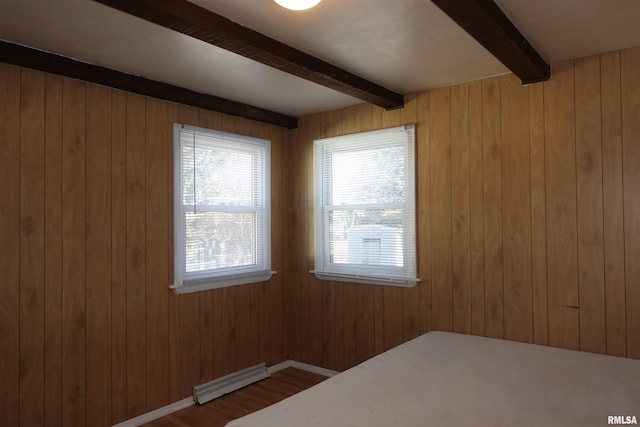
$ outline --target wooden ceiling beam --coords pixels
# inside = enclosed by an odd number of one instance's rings
[[[280,70],[387,109],[398,108],[404,105],[403,95],[399,94],[274,39],[238,24],[209,10],[184,0],[93,0],[137,17],[157,24]]]
[[[548,80],[550,76],[550,67],[496,4],[493,0],[431,0],[436,5],[507,67],[522,80],[522,84],[528,84]]]
[[[234,101],[202,93],[110,69],[4,41],[0,41],[0,61],[16,65],[99,84],[143,95],[245,118],[288,128],[297,128],[297,118]]]

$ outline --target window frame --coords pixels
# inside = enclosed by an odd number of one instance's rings
[[[415,175],[416,148],[415,139],[415,124],[315,140],[313,154],[315,201],[314,211],[315,263],[313,272],[318,279],[325,280],[405,287],[413,287],[420,280],[417,276],[416,190]],[[399,138],[398,133],[404,133],[406,137],[402,142],[406,164],[405,172],[406,198],[402,203],[393,202],[373,204],[369,203],[358,206],[370,209],[375,206],[385,209],[403,209],[403,222],[402,229],[403,266],[361,264],[346,262],[336,263],[331,260],[331,240],[330,236],[329,213],[343,209],[352,210],[358,205],[343,205],[338,207],[331,204],[331,185],[325,186],[324,156],[337,152],[359,151],[364,148],[389,147],[392,138]],[[392,145],[400,145],[397,141]]]
[[[174,241],[174,283],[169,287],[179,294],[251,283],[263,282],[269,280],[275,272],[271,271],[271,187],[270,182],[271,144],[268,140],[178,123],[174,123],[173,162],[173,205],[174,227],[173,231]],[[258,189],[262,203],[261,206],[225,205],[198,205],[206,212],[218,212],[237,213],[250,212],[256,214],[256,232],[254,242],[256,253],[256,264],[237,266],[230,266],[189,273],[187,269],[186,244],[186,217],[189,212],[194,212],[188,208],[195,205],[184,204],[183,181],[183,159],[182,154],[183,144],[182,133],[192,133],[194,138],[194,147],[198,146],[196,139],[198,135],[212,140],[210,147],[216,145],[229,148],[229,152],[255,152],[262,156],[262,175],[256,184],[252,179],[252,198],[257,194],[254,185],[263,185]],[[258,236],[258,226],[262,229],[262,240]]]

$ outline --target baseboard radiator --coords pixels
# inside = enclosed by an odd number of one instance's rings
[[[265,362],[261,364],[236,372],[204,384],[193,387],[193,398],[196,404],[202,404],[256,382],[261,380],[270,376]]]

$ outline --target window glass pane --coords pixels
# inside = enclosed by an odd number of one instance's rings
[[[213,269],[228,268],[253,265],[257,263],[256,248],[256,213],[220,212],[212,212],[200,213],[186,212],[186,272],[192,272]]]
[[[397,145],[365,150],[345,151],[334,152],[328,159],[331,163],[324,171],[332,175],[324,180],[331,183],[331,201],[332,205],[357,204],[396,203],[405,201],[406,195],[406,165],[405,150],[402,145]]]
[[[254,177],[255,171],[255,156],[251,152],[223,150],[217,147],[203,146],[183,146],[183,156],[187,164],[183,166],[184,203],[190,205],[214,205],[253,206],[255,200],[254,195],[254,186],[257,182]]]
[[[330,263],[335,264],[355,264],[403,267],[404,263],[404,252],[402,223],[404,214],[402,209],[386,209],[348,210],[331,210],[328,215],[329,227]]]
[[[196,148],[196,205],[220,205],[253,206],[253,157],[250,153],[222,150],[217,148],[200,146]]]

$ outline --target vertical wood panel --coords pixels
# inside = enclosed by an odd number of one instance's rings
[[[266,283],[262,287],[268,291],[268,305],[265,311],[268,318],[268,329],[263,332],[260,343],[260,347],[266,346],[268,350],[266,360],[269,365],[273,365],[285,359],[284,335],[285,304],[284,300],[285,284],[288,284],[287,263],[291,256],[288,245],[289,235],[289,229],[286,217],[290,180],[288,173],[289,167],[287,153],[288,142],[285,137],[287,131],[274,126],[267,126],[265,137],[271,141],[272,199],[272,265],[277,272],[276,277],[271,279],[271,283]],[[264,322],[262,316],[260,322]]]
[[[126,93],[114,90],[112,94],[111,117],[111,289],[111,383],[112,397],[111,422],[115,424],[127,419],[127,314],[126,309],[127,287],[127,146],[127,116]]]
[[[62,403],[61,398],[62,376],[61,368],[62,358],[62,308],[60,303],[62,296],[62,189],[61,185],[62,169],[62,78],[46,74],[45,139],[45,210],[46,214],[45,235],[45,296],[44,331],[45,335],[44,350],[44,399],[45,427],[58,427],[62,425]]]
[[[483,143],[482,120],[482,81],[469,82],[468,96],[469,100],[469,205],[470,222],[469,227],[470,237],[469,241],[470,247],[471,301],[471,333],[475,335],[485,335],[485,267],[484,244],[484,194],[483,171]]]
[[[145,242],[147,262],[145,275],[146,283],[146,378],[147,410],[151,410],[170,404],[169,391],[168,338],[168,286],[170,282],[167,266],[173,261],[168,258],[168,235],[166,231],[170,226],[168,214],[172,206],[168,197],[172,182],[172,171],[166,167],[172,155],[172,128],[168,118],[167,102],[150,99],[146,99],[146,137],[145,146],[146,158],[145,209],[146,219]]]
[[[336,347],[340,345],[336,341],[336,330],[334,322],[336,311],[335,301],[336,289],[339,285],[332,281],[323,282],[322,306],[323,318],[324,320],[322,325],[323,329],[322,338],[323,338],[322,353],[322,366],[334,370],[336,369]]]
[[[375,344],[375,326],[374,324],[375,314],[374,286],[362,286],[356,288],[356,303],[357,307],[356,328],[356,363],[360,363],[374,356],[375,352],[374,348]]]
[[[599,56],[576,60],[575,65],[576,147],[577,196],[578,267],[578,274],[580,302],[580,349],[597,353],[606,353],[606,343],[604,271],[602,159],[602,150],[600,76],[600,65]]]
[[[323,339],[323,323],[324,319],[323,312],[323,299],[324,301],[323,288],[328,285],[317,279],[314,275],[308,275],[309,279],[308,294],[309,301],[308,310],[308,340],[309,362],[314,365],[319,366],[323,364],[323,350],[324,346]],[[309,218],[308,233],[308,244],[310,248],[314,245],[313,219],[314,211],[314,199],[313,194],[314,190],[313,167],[306,168],[306,192],[308,195],[308,204],[306,217]],[[308,132],[306,136],[309,141],[308,147],[313,150],[313,140],[322,137],[324,124],[323,121],[323,114],[312,116],[308,124]],[[314,266],[313,253],[310,249],[308,258],[305,264],[307,271],[313,270]],[[310,153],[310,159],[308,164],[313,165],[312,154]]]
[[[309,276],[309,261],[312,252],[313,242],[311,227],[312,219],[309,215],[310,207],[313,203],[309,190],[312,184],[309,180],[310,176],[309,172],[312,167],[312,146],[310,145],[309,126],[307,125],[298,134],[301,139],[306,142],[301,146],[301,160],[299,196],[302,203],[299,220],[301,223],[301,233],[293,238],[300,239],[301,251],[297,260],[300,278],[298,289],[300,300],[300,317],[299,354],[302,360],[309,360],[310,337],[308,332],[310,320],[309,305],[311,302],[309,296],[311,283],[317,283],[317,278]]]
[[[87,85],[87,111],[86,184],[87,188],[86,211],[86,298],[87,320],[87,366],[100,368],[87,370],[87,423],[91,425],[109,425],[111,420],[111,354],[110,350],[111,322],[111,157],[111,90],[103,86]]]
[[[44,241],[45,214],[44,209],[44,176],[45,78],[43,74],[32,70],[24,69],[21,74],[20,107],[21,122],[20,133],[20,246],[19,254],[20,264],[20,389],[20,421],[22,425],[44,425],[44,276],[45,264]]]
[[[0,247],[0,273],[4,279],[3,296],[0,300],[0,347],[4,349],[18,349],[20,341],[20,326],[19,322],[20,294],[19,284],[20,276],[19,242],[20,216],[20,68],[0,63],[0,142],[3,154],[0,158],[0,180],[3,186],[3,195],[0,199],[0,239],[3,243]],[[19,425],[20,404],[19,399],[19,351],[0,351],[0,412],[8,425]]]
[[[470,163],[469,152],[469,96],[467,83],[451,87],[451,189],[452,211],[452,279],[453,331],[461,333],[471,333],[471,291],[470,264],[471,260],[470,247],[470,193],[469,170]]]
[[[626,356],[626,315],[625,298],[624,209],[622,148],[620,52],[601,55],[602,126],[603,198],[605,301],[607,354],[619,356]]]
[[[86,260],[85,247],[86,185],[85,181],[86,123],[86,84],[75,80],[63,79],[63,164],[62,185],[63,231],[62,251],[63,271],[62,329],[63,335],[62,371],[62,425],[84,425],[86,417],[86,352],[86,304],[85,280]]]
[[[624,193],[625,254],[627,333],[627,356],[634,358],[640,358],[640,262],[640,205],[640,166],[640,119],[640,79],[638,71],[640,67],[640,47],[621,52],[622,122],[622,134],[624,163],[623,167]]]
[[[549,345],[573,349],[579,349],[579,338],[577,254],[575,135],[575,128],[566,124],[575,123],[574,102],[574,79],[572,62],[566,62],[552,66],[553,78],[544,84],[545,116],[545,138],[546,192],[548,300],[549,324]]]
[[[418,337],[419,333],[420,314],[419,295],[420,291],[418,283],[415,286],[402,289],[403,297],[403,330],[404,328],[403,341]],[[401,121],[401,125],[417,124],[417,98],[416,94],[410,94],[405,96],[405,106],[402,110]],[[370,118],[365,129],[370,129],[371,123]],[[364,315],[360,307],[358,317]],[[414,157],[416,154],[417,147],[414,144]],[[415,242],[417,245],[417,236]],[[371,289],[370,286],[365,289]],[[417,200],[416,202],[416,210],[417,208]],[[372,354],[367,357],[374,356]]]
[[[250,336],[252,325],[251,319],[252,313],[255,309],[252,305],[251,294],[253,285],[246,285],[234,286],[236,295],[235,304],[236,344],[235,370],[239,370],[244,369],[250,366],[251,352],[258,350],[248,351],[244,351],[251,348],[251,338]]]
[[[146,262],[145,229],[146,225],[145,200],[146,183],[145,150],[145,97],[127,93],[127,107],[126,146],[127,164],[126,170],[127,178],[127,243],[127,261],[126,265],[127,287],[126,313],[127,317],[127,416],[131,418],[146,412],[147,399],[146,390],[146,321],[145,317],[146,283]]]
[[[283,244],[283,251],[284,255],[281,265],[285,273],[281,279],[280,294],[280,300],[282,304],[282,309],[280,313],[281,319],[282,335],[281,340],[282,348],[280,349],[283,360],[287,359],[291,353],[292,337],[292,318],[291,289],[295,284],[295,276],[292,274],[293,270],[292,266],[295,254],[292,252],[291,239],[293,228],[294,211],[290,208],[292,201],[294,185],[292,181],[294,165],[297,159],[292,143],[296,130],[287,130],[281,129],[280,134],[281,141],[280,153],[287,152],[286,169],[286,173],[282,178],[286,180],[287,184],[285,193],[281,195],[281,223],[284,231],[281,236]],[[275,310],[274,305],[271,310]],[[277,355],[272,353],[272,357]],[[271,319],[275,319],[274,315]]]
[[[251,351],[252,356],[250,364],[254,365],[261,362],[265,362],[269,363],[269,346],[270,318],[270,310],[269,308],[271,292],[269,285],[271,281],[254,284],[251,297],[257,309],[252,314],[252,330],[253,332],[252,347],[258,351]]]
[[[431,211],[430,198],[431,193],[430,174],[430,129],[429,125],[430,105],[430,98],[428,93],[424,92],[417,95],[417,117],[416,140],[416,194],[417,210],[416,214],[417,236],[418,274],[421,280],[419,284],[419,307],[420,311],[419,326],[420,333],[425,333],[432,329],[431,308],[431,299],[432,285],[431,276],[432,256],[430,240]]]
[[[180,386],[181,382],[181,373],[180,334],[180,295],[170,291],[168,299],[168,318],[169,324],[168,328],[169,340],[169,391],[170,401],[174,402],[181,399],[182,395]],[[168,212],[168,218],[170,226],[168,230],[168,241],[170,258],[173,262],[174,249],[173,234],[173,224],[174,222],[173,209]],[[170,123],[179,123],[179,108],[178,104],[168,103],[168,119]],[[168,268],[170,283],[174,283],[174,264],[170,261]],[[172,154],[167,167],[173,177],[173,155]],[[173,178],[171,179],[172,184],[170,190],[170,203],[173,207]],[[172,142],[172,151],[173,149],[173,140]]]
[[[528,89],[523,87],[514,75],[510,74],[501,78],[502,140],[503,239],[504,245],[504,335],[506,339],[524,342],[533,342],[532,290],[531,279],[531,199],[529,137],[529,110]]]
[[[451,248],[452,244],[451,231],[452,212],[451,189],[451,128],[450,105],[450,88],[436,89],[431,92],[430,106],[431,110],[430,118],[431,178],[431,204],[432,208],[431,219],[432,246],[437,249],[432,252],[433,259],[432,266],[432,284],[433,306],[432,325],[435,330],[451,331],[453,326],[452,321],[452,273]]]
[[[503,276],[503,234],[501,164],[502,143],[500,137],[501,122],[500,111],[500,82],[498,77],[482,81],[483,151],[483,164],[484,232],[485,254],[485,311],[486,333],[488,337],[504,338],[504,299]]]
[[[226,375],[236,371],[236,319],[235,315],[236,309],[236,291],[233,287],[222,288],[222,323],[223,333],[222,337],[223,341],[222,368],[222,374]]]
[[[299,236],[304,232],[301,209],[304,204],[299,177],[303,166],[302,149],[303,143],[299,134],[300,128],[292,130],[291,141],[297,141],[289,148],[289,158],[291,159],[290,170],[291,177],[289,191],[290,202],[287,215],[290,226],[288,243],[291,259],[289,266],[289,278],[290,282],[287,288],[286,296],[288,304],[286,304],[289,327],[288,357],[294,360],[301,360],[300,355],[301,312],[300,287],[305,273],[300,266],[300,260],[304,247]]]
[[[530,153],[531,183],[531,213],[532,257],[531,261],[532,277],[533,342],[537,344],[548,345],[547,279],[546,223],[545,180],[545,138],[543,90],[543,84],[529,86]]]
[[[211,292],[212,294],[212,311],[211,320],[213,328],[212,345],[213,354],[212,358],[213,366],[213,379],[223,375],[223,354],[224,346],[223,323],[223,289],[216,289]]]

